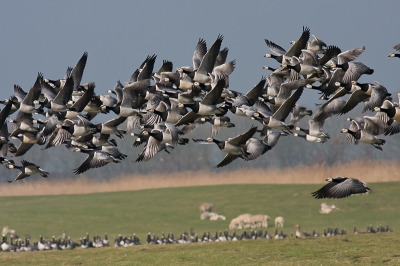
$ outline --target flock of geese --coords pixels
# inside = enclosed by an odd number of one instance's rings
[[[324,228],[321,235],[315,230],[310,234],[304,231],[300,231],[300,225],[295,225],[296,230],[295,234],[290,233],[290,235],[284,234],[282,230],[275,229],[275,235],[270,235],[265,229],[247,231],[245,230],[238,236],[235,231],[230,235],[228,231],[217,231],[213,236],[208,231],[199,236],[191,229],[189,233],[185,231],[177,238],[171,233],[165,234],[163,231],[161,237],[148,233],[146,243],[151,245],[164,244],[185,244],[196,243],[215,242],[236,241],[256,239],[279,239],[292,238],[329,237],[334,236],[347,235],[346,229],[331,228],[333,227]],[[7,236],[3,235],[2,241],[0,247],[0,251],[7,252],[34,251],[59,250],[69,250],[77,248],[87,249],[88,248],[99,248],[112,246],[106,232],[103,239],[98,235],[94,236],[92,241],[88,233],[77,242],[75,242],[68,236],[64,233],[59,237],[52,236],[51,240],[44,240],[40,234],[39,241],[30,245],[30,237],[26,237],[25,240],[12,237],[8,243]],[[120,235],[114,238],[114,247],[128,247],[142,244],[136,234],[128,236]],[[386,233],[393,232],[388,226],[384,227],[380,224],[375,230],[370,224],[365,232],[359,232],[354,225],[354,234],[377,233]]]
[[[349,119],[350,127],[340,130],[345,134],[343,143],[364,143],[382,151],[385,140],[377,137],[382,134],[389,136],[400,132],[400,110],[385,87],[379,83],[358,83],[359,78],[363,75],[372,75],[374,70],[355,59],[366,50],[364,46],[344,51],[334,45],[328,45],[316,36],[311,37],[309,28],[304,27],[300,37],[286,50],[270,40],[265,39],[266,46],[273,52],[264,55],[280,64],[277,68],[266,66],[262,68],[272,71],[245,94],[230,89],[229,78],[235,68],[235,60],[227,61],[229,48],[222,48],[223,35],[219,35],[209,49],[205,40],[199,38],[192,57],[192,66],[183,66],[174,71],[172,62],[164,59],[159,67],[155,69],[157,55],[148,56],[123,85],[119,80],[113,89],[106,94],[95,93],[95,82],[82,83],[88,55],[86,51],[73,68],[69,66],[63,78],[49,79],[39,72],[33,85],[27,92],[15,84],[12,97],[0,102],[5,105],[0,114],[0,162],[10,169],[17,169],[21,171],[12,182],[37,174],[46,177],[50,174],[33,163],[21,159],[21,166],[6,156],[10,153],[15,157],[24,156],[35,144],[47,149],[62,145],[71,151],[85,153],[87,157],[82,164],[72,171],[78,175],[92,168],[102,167],[110,163],[121,163],[127,156],[118,149],[114,137],[122,138],[128,133],[135,138],[134,147],[145,145],[135,162],[149,161],[158,153],[164,151],[168,153],[179,145],[187,145],[190,140],[186,135],[207,122],[212,125],[210,136],[204,139],[192,139],[195,144],[215,144],[226,155],[216,167],[224,167],[239,158],[247,161],[257,159],[276,145],[281,136],[296,136],[311,142],[323,143],[329,140],[329,134],[323,131],[324,122],[334,115],[346,114],[359,104],[363,105],[363,112],[370,111],[376,112],[375,116],[366,116]],[[332,183],[316,194],[315,198],[334,197],[339,198],[358,193],[364,193],[368,188],[360,180],[341,177],[328,179]],[[259,124],[236,136],[223,140],[216,138],[221,127],[231,128],[236,126],[231,121],[228,112],[254,121]],[[315,111],[307,109],[298,103],[305,88],[317,91],[324,102]],[[99,114],[115,113],[115,118],[96,124],[91,121]],[[299,120],[309,115],[308,128],[299,128]],[[13,126],[13,131],[9,132],[6,119],[16,111],[15,117],[7,122]],[[393,48],[400,51],[400,44]],[[400,57],[398,53],[388,57]]]

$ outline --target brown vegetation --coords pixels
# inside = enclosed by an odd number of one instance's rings
[[[39,179],[35,182],[32,177],[24,182],[18,182],[10,184],[5,183],[0,186],[0,196],[7,196],[50,195],[71,194],[84,194],[104,192],[125,191],[173,187],[201,186],[208,185],[237,184],[309,184],[324,183],[326,177],[343,175],[358,178],[365,182],[383,182],[400,181],[400,175],[396,162],[359,161],[355,161],[347,164],[340,164],[332,166],[320,165],[309,167],[303,167],[287,168],[282,170],[276,169],[243,169],[235,171],[217,172],[193,172],[187,171],[179,173],[163,174],[154,174],[135,176],[125,176],[117,177],[104,181],[99,181],[86,177],[82,177],[77,179],[51,180],[51,176],[47,179]]]

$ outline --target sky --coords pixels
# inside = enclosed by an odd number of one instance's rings
[[[264,41],[265,37],[287,49],[291,41],[299,38],[303,26],[308,26],[313,34],[325,41],[329,45],[337,45],[342,51],[365,45],[367,50],[357,59],[375,70],[374,75],[362,77],[360,82],[369,82],[378,81],[396,95],[399,90],[397,75],[400,64],[399,58],[388,58],[387,55],[395,51],[391,48],[400,42],[400,36],[395,36],[398,31],[397,11],[400,4],[395,1],[383,1],[372,3],[368,1],[296,1],[297,5],[290,1],[239,1],[233,5],[231,1],[81,1],[37,1],[4,1],[0,10],[1,34],[2,39],[0,53],[0,76],[2,83],[0,90],[0,99],[12,96],[14,83],[19,85],[26,91],[33,85],[38,72],[44,73],[44,77],[52,79],[62,78],[68,66],[74,66],[83,53],[87,51],[89,55],[82,82],[96,81],[96,92],[99,94],[113,88],[117,80],[128,81],[131,74],[148,55],[157,54],[155,69],[161,65],[163,59],[172,61],[175,69],[181,66],[193,65],[191,60],[198,38],[205,38],[209,48],[220,33],[224,35],[222,47],[229,47],[228,60],[236,59],[236,68],[230,78],[231,89],[243,92],[247,91],[257,84],[261,77],[270,73],[262,69],[265,64],[275,68],[279,64],[271,59],[267,59],[262,56],[270,52]],[[319,100],[314,92],[307,91],[302,97],[301,101],[310,104]]]

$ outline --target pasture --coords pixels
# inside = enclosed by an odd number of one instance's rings
[[[241,264],[245,262],[257,265],[271,263],[286,265],[302,265],[316,262],[332,264],[344,262],[350,264],[380,262],[385,261],[398,263],[400,254],[390,243],[399,243],[400,217],[396,203],[400,200],[400,182],[395,182],[367,184],[373,191],[368,195],[353,196],[340,200],[316,200],[309,194],[322,186],[318,184],[278,184],[228,185],[170,188],[76,195],[0,197],[1,225],[16,229],[20,237],[30,233],[32,238],[31,243],[38,240],[40,233],[46,239],[50,239],[52,235],[60,236],[64,229],[76,242],[88,232],[92,238],[96,233],[103,237],[106,231],[112,243],[113,236],[136,234],[144,245],[148,231],[161,237],[161,232],[179,234],[192,228],[200,236],[206,231],[212,234],[218,231],[227,229],[231,219],[241,213],[266,214],[273,218],[282,215],[285,219],[284,233],[290,235],[295,233],[294,224],[301,224],[301,229],[311,233],[314,228],[321,234],[326,227],[335,227],[347,230],[348,235],[328,238],[309,239],[259,240],[242,241],[235,243],[218,243],[160,246],[154,247],[147,245],[136,246],[131,248],[107,248],[96,250],[84,250],[36,252],[27,254],[0,253],[2,264],[10,265],[24,262],[37,265],[53,264],[92,264],[107,265],[114,263],[119,265],[144,264],[182,264],[187,265],[210,264]],[[201,221],[198,206],[203,202],[214,202],[216,212],[227,216],[227,221]],[[370,224],[375,228],[381,224],[394,230],[395,234],[383,234],[353,235],[353,224],[361,233]],[[335,205],[341,210],[328,214],[320,214],[318,210],[322,202]],[[269,222],[268,233],[274,234],[273,221]],[[334,257],[339,258],[335,263]]]

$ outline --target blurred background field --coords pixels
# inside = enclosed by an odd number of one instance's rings
[[[128,191],[74,195],[25,196],[11,197],[1,197],[0,211],[4,214],[0,217],[1,224],[16,230],[21,237],[29,233],[36,242],[41,234],[46,240],[53,235],[60,236],[64,230],[76,241],[85,236],[87,231],[91,236],[98,234],[103,237],[106,231],[111,239],[115,236],[136,234],[144,244],[148,231],[160,237],[162,232],[173,233],[177,237],[185,231],[189,232],[191,228],[201,237],[205,231],[214,235],[216,231],[227,230],[230,220],[242,213],[267,214],[272,218],[268,229],[270,234],[274,234],[273,219],[277,216],[283,216],[285,220],[284,234],[295,233],[294,224],[301,224],[301,229],[311,233],[314,228],[321,234],[324,228],[330,227],[345,228],[349,234],[353,232],[353,224],[360,231],[366,231],[367,226],[389,225],[395,231],[400,230],[400,215],[396,204],[400,199],[400,182],[389,182],[385,183],[369,183],[372,193],[365,195],[359,195],[339,200],[314,200],[310,193],[318,189],[321,184],[279,184],[223,185],[156,189],[135,191]],[[227,217],[225,221],[200,220],[199,205],[204,202],[214,203],[214,211]],[[341,210],[326,214],[319,214],[321,202],[335,205]]]

